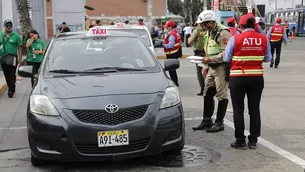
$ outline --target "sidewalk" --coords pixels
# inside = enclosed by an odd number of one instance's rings
[[[0,96],[5,92],[7,87],[5,79],[3,73],[3,71],[0,71]]]
[[[182,47],[182,51],[183,55],[182,58],[185,58],[194,54],[193,49],[193,47],[188,48],[184,47]],[[157,54],[158,59],[165,59],[166,57],[164,51],[164,49],[162,48],[155,48],[156,56]]]

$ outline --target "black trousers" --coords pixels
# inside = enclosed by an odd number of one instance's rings
[[[5,64],[1,64],[6,81],[8,87],[8,91],[11,92],[15,93],[16,89],[16,72],[17,66],[10,66]]]
[[[248,137],[249,141],[256,143],[259,136],[260,136],[261,132],[260,104],[261,97],[264,86],[264,80],[263,76],[253,76],[251,77],[231,77],[229,82],[231,98],[232,102],[235,131],[235,137],[238,142],[245,142],[246,138],[244,134],[245,127],[244,122],[244,105],[245,95],[247,95],[248,105],[248,109],[250,117],[250,134]]]
[[[179,86],[177,73],[176,70],[170,70],[169,73],[171,80],[173,80],[174,83],[178,86]],[[180,57],[167,57],[167,59],[177,59]]]
[[[278,66],[280,62],[280,58],[282,43],[282,41],[277,41],[279,42],[270,42],[271,47],[271,51],[272,57],[271,63],[275,63],[275,66]],[[276,57],[274,62],[274,60],[273,55],[274,57],[274,53],[276,50]]]
[[[183,44],[184,40],[185,32],[183,31],[182,30],[181,37],[181,41]]]
[[[186,39],[185,37],[186,41],[185,39],[186,47],[190,47],[190,44],[188,44],[188,38],[192,35],[190,34],[186,34]]]
[[[33,87],[35,83],[34,78],[35,78],[34,75],[36,75],[37,74],[41,64],[40,62],[28,62],[27,60],[27,65],[29,65],[33,66],[33,71],[32,69],[33,75],[32,79],[31,77],[31,81],[32,87]]]
[[[198,66],[198,64],[196,64],[197,76],[201,91],[204,91],[204,87],[205,83],[204,78],[202,74],[202,67]],[[194,53],[195,56],[198,56],[203,57],[205,54],[203,50],[195,50]]]

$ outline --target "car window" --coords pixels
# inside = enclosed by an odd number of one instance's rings
[[[103,39],[98,38],[88,38],[66,39],[58,40],[54,41],[52,46],[51,46],[47,55],[48,59],[47,64],[47,68],[49,71],[53,70],[57,70],[64,69],[76,71],[83,71],[89,69],[107,67],[119,67],[128,68],[143,69],[143,71],[137,71],[140,72],[160,72],[160,67],[155,59],[154,55],[150,51],[142,42],[140,38],[134,37],[108,37]]]
[[[140,36],[148,46],[152,46],[150,41],[149,36],[146,30],[142,29],[110,29],[113,30],[120,31],[131,32]]]

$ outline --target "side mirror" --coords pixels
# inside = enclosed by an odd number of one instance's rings
[[[24,77],[31,78],[33,75],[33,66],[20,66],[18,70],[18,75],[22,77]]]
[[[164,63],[164,70],[167,71],[175,70],[179,68],[180,67],[180,63],[178,59],[166,59]]]

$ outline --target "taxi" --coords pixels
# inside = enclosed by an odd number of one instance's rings
[[[98,161],[111,160],[118,161],[131,158],[162,153],[166,151],[179,151],[183,149],[185,141],[185,127],[183,109],[178,89],[164,72],[179,68],[179,61],[175,59],[167,59],[164,63],[164,69],[160,64],[155,55],[137,34],[113,30],[98,25],[87,32],[71,32],[58,34],[51,41],[46,51],[45,56],[38,74],[34,76],[35,82],[29,99],[27,111],[27,131],[31,154],[31,162],[33,166],[40,166],[49,161]],[[17,73],[22,77],[33,77],[32,66],[20,66]]]
[[[151,50],[154,54],[155,52],[153,41],[150,35],[150,33],[146,26],[136,25],[129,25],[131,24],[126,25],[125,23],[117,23],[114,25],[110,25],[106,27],[110,30],[124,31],[127,32],[131,32],[136,34],[140,36]]]

